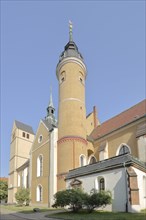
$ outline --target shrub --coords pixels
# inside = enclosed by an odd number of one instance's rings
[[[52,206],[53,207],[62,207],[69,206],[73,211],[74,212],[80,211],[78,210],[82,208],[82,207],[84,195],[84,191],[83,193],[80,189],[67,189],[69,190],[65,190],[57,192],[54,196],[55,202]]]
[[[61,207],[70,206],[68,207],[74,211],[72,212],[77,212],[82,208],[86,208],[90,214],[95,208],[106,206],[107,204],[111,204],[112,199],[111,198],[111,193],[108,191],[104,191],[98,192],[94,190],[89,194],[83,192],[82,190],[78,189],[67,189],[69,190],[65,190],[57,192],[54,196],[55,202],[52,206],[53,207]]]
[[[84,200],[84,204],[87,208],[88,212],[90,213],[96,208],[103,207],[101,206],[106,206],[107,204],[111,204],[112,200],[111,193],[108,191],[99,191],[101,192],[93,191],[95,192],[91,192],[90,196],[89,194],[86,194],[86,199]]]
[[[28,205],[29,205],[30,199],[30,193],[29,189],[23,188],[22,188],[18,189],[18,190],[15,194],[15,198],[18,204],[18,205],[22,206],[23,204]]]

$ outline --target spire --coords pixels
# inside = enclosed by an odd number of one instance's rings
[[[49,106],[47,107],[51,107],[54,108],[52,96],[52,87],[50,87],[50,97]]]
[[[73,35],[72,37],[73,33],[72,30],[73,26],[72,22],[69,20],[69,41],[73,41]]]

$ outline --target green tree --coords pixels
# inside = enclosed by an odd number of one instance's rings
[[[83,202],[84,198],[84,195],[85,193],[79,189],[68,189],[66,190],[60,191],[55,194],[54,196],[55,202],[52,207],[62,207],[69,206],[73,211],[74,212],[78,212],[82,207]]]
[[[0,202],[3,200],[7,201],[8,193],[8,183],[6,181],[0,180]]]
[[[90,195],[88,194],[86,194],[86,197],[84,201],[84,205],[86,206],[89,213],[90,213],[96,208],[103,207],[107,205],[107,204],[111,204],[112,203],[112,199],[111,192],[109,191],[103,191],[97,192],[96,190],[92,190],[94,191],[91,191]]]
[[[18,204],[22,206],[22,205],[26,204],[24,205],[29,205],[30,199],[30,193],[29,189],[23,188],[22,188],[18,189],[18,190],[15,194],[15,198]]]

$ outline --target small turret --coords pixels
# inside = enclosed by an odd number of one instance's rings
[[[49,104],[47,108],[47,116],[45,118],[50,124],[56,127],[57,125],[57,120],[55,118],[55,114],[54,116],[55,110],[53,103],[52,94],[52,89],[49,90],[51,90],[50,93],[50,99]]]

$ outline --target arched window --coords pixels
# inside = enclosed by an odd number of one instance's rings
[[[103,176],[98,176],[95,180],[94,184],[94,188],[98,191],[105,190],[105,180]]]
[[[41,185],[38,185],[36,191],[36,201],[42,201],[42,198],[43,190]]]
[[[122,145],[119,150],[119,155],[130,153],[130,150],[128,146],[126,145]]]
[[[146,197],[146,176],[143,176],[143,195],[145,199]]]
[[[38,139],[38,143],[41,143],[43,139],[43,136],[41,134]]]
[[[104,178],[101,178],[99,181],[99,188],[100,192],[101,190],[105,190],[105,183]]]
[[[80,158],[80,166],[82,166],[86,165],[86,160],[85,155],[81,155]]]
[[[38,155],[40,156],[37,158],[37,177],[44,175],[43,174],[43,159],[42,155]]]
[[[96,159],[95,156],[91,156],[89,159],[89,164],[92,164],[96,163]]]

